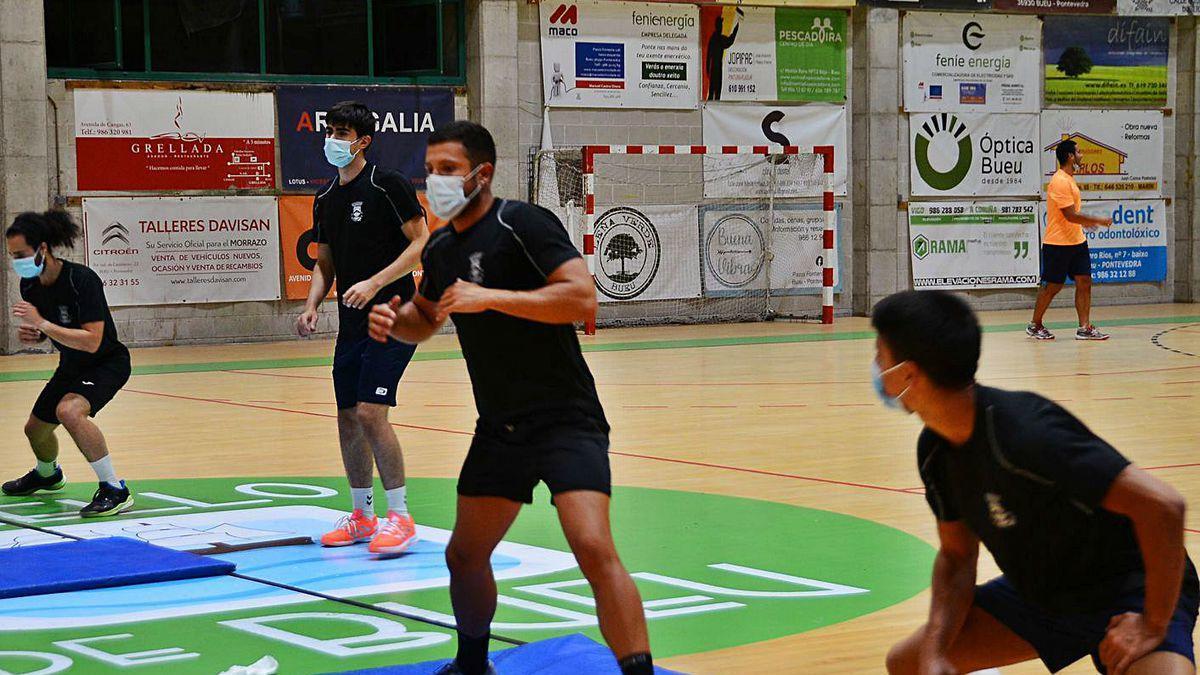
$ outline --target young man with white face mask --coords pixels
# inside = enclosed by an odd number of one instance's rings
[[[598,307],[594,283],[561,223],[550,211],[527,203],[494,198],[490,188],[497,158],[491,134],[480,125],[458,120],[437,130],[429,137],[427,197],[434,214],[451,222],[433,234],[422,258],[424,274],[419,292],[406,304],[399,297],[372,310],[370,335],[377,340],[401,339],[415,344],[430,338],[449,317],[454,322],[471,378],[479,415],[475,435],[458,480],[457,521],[445,554],[451,575],[450,591],[458,629],[458,657],[438,673],[476,675],[495,672],[487,661],[488,636],[498,597],[489,558],[540,481],[548,485],[568,543],[594,592],[600,627],[624,675],[648,675],[653,672],[643,609],[638,590],[617,555],[609,523],[609,427],[572,324],[593,318]]]
[[[871,321],[878,332],[873,378],[878,396],[890,407],[916,413],[926,425],[918,440],[918,468],[935,518],[941,546],[934,563],[928,622],[889,652],[886,668],[890,674],[951,675],[1038,659],[1053,673],[1088,655],[1100,672],[1115,675],[1194,675],[1193,633],[1200,596],[1196,572],[1184,548],[1184,500],[1175,490],[1141,470],[1058,405],[1033,393],[1003,391],[975,383],[982,330],[965,301],[941,291],[907,291],[884,298],[876,307]],[[1003,575],[976,587],[977,560],[980,542],[990,551]]]
[[[21,301],[13,307],[20,342],[31,345],[49,338],[60,352],[59,365],[33,406],[24,430],[37,461],[35,468],[23,476],[2,485],[3,495],[14,497],[61,490],[67,484],[58,462],[59,448],[55,430],[62,424],[96,473],[100,485],[91,502],[80,510],[81,517],[112,517],[132,508],[134,500],[125,482],[117,477],[104,435],[92,420],[124,386],[131,374],[130,352],[120,341],[105,295],[103,282],[91,268],[59,258],[56,249],[73,246],[81,233],[78,225],[63,211],[54,210],[43,213],[26,212],[18,215],[6,232],[7,247],[20,282]]]
[[[340,447],[353,501],[353,511],[320,540],[324,546],[344,546],[370,540],[369,552],[390,555],[402,553],[416,541],[415,523],[408,511],[403,456],[395,432],[388,419],[389,408],[396,406],[397,385],[416,347],[394,340],[379,344],[368,337],[367,322],[371,305],[395,297],[410,298],[416,289],[412,275],[429,235],[422,210],[410,181],[403,174],[368,163],[364,157],[375,134],[375,117],[364,104],[345,101],[334,106],[326,116],[325,156],[338,173],[315,198],[313,219],[318,256],[305,309],[296,322],[300,336],[310,335],[317,329],[317,309],[336,279],[338,290],[339,327],[333,370]],[[387,518],[379,524],[373,502],[373,473],[377,466],[387,497]]]

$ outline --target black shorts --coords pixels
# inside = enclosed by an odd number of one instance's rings
[[[91,410],[89,416],[93,417],[105,407],[127,382],[131,373],[131,363],[127,354],[108,358],[96,364],[78,369],[58,369],[47,383],[33,406],[32,414],[36,418],[48,424],[60,424],[56,412],[57,407],[65,396],[72,393],[80,395],[90,403]]]
[[[1142,613],[1145,592],[1143,588],[1119,598],[1111,607],[1097,611],[1063,614],[1052,613],[1025,600],[1005,577],[1001,576],[975,588],[975,604],[1034,647],[1040,658],[1051,672],[1057,672],[1089,654],[1100,674],[1106,672],[1099,658],[1099,646],[1105,635],[1111,617],[1127,612]],[[1180,654],[1194,662],[1193,633],[1197,619],[1198,598],[1185,590],[1180,595],[1175,612],[1171,619],[1165,639],[1155,650]]]
[[[1059,245],[1043,244],[1042,249],[1042,280],[1048,283],[1059,284],[1065,283],[1068,277],[1090,276],[1091,272],[1089,245],[1085,242],[1077,245]]]
[[[576,413],[549,412],[539,416],[505,423],[478,422],[473,440],[458,481],[458,495],[477,497],[499,497],[522,503],[532,503],[534,487],[540,482],[546,483],[552,495],[574,490],[589,490],[611,495],[611,477],[608,454],[609,442],[607,423]]]
[[[392,339],[383,344],[368,337],[354,339],[338,340],[335,349],[333,372],[336,405],[339,410],[354,408],[359,402],[396,406],[396,390],[400,379],[415,353],[416,346]]]

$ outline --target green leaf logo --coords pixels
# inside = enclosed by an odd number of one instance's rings
[[[973,144],[964,124],[959,121],[956,116],[946,113],[934,114],[922,125],[917,133],[914,144],[915,160],[919,175],[925,183],[936,190],[947,191],[961,184],[970,170],[973,158]],[[956,163],[949,171],[941,172],[933,168],[929,158],[931,139],[940,134],[950,134],[957,142],[958,157]]]

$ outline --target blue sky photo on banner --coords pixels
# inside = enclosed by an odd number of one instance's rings
[[[327,163],[323,153],[326,114],[331,107],[341,101],[356,100],[366,104],[377,116],[377,131],[367,156],[368,160],[399,171],[409,177],[418,188],[423,189],[425,176],[424,161],[427,136],[438,127],[454,119],[454,98],[451,88],[399,88],[320,86],[281,86],[276,93],[278,114],[281,182],[285,192],[313,192],[328,181],[337,171]]]
[[[1045,104],[1078,107],[1114,106],[1160,108],[1167,105],[1169,37],[1171,30],[1169,18],[1050,16],[1044,21]]]

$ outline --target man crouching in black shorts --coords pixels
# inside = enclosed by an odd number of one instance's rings
[[[489,558],[540,480],[548,485],[569,545],[594,592],[601,631],[626,675],[653,673],[644,614],[638,590],[617,556],[609,522],[610,476],[608,426],[572,323],[594,317],[597,305],[593,280],[559,220],[550,212],[527,203],[497,199],[489,191],[497,157],[491,133],[478,124],[456,120],[429,137],[427,195],[433,213],[451,224],[433,233],[422,257],[424,276],[413,301],[401,305],[400,297],[373,309],[370,335],[378,341],[393,337],[413,344],[429,339],[449,317],[454,321],[472,382],[479,415],[475,435],[459,479],[457,520],[446,553],[459,640],[457,658],[440,673],[474,675],[493,672],[486,655],[490,623],[496,610],[497,592]]]
[[[21,277],[20,290],[22,301],[13,306],[21,342],[32,345],[49,337],[60,353],[59,365],[35,403],[24,430],[37,461],[35,468],[20,478],[3,483],[2,490],[7,497],[59,491],[67,484],[57,461],[59,449],[55,431],[60,424],[64,426],[97,475],[100,484],[91,502],[80,510],[81,517],[111,517],[131,508],[134,500],[124,481],[117,478],[104,435],[92,420],[126,383],[132,371],[129,350],[120,342],[100,278],[87,266],[60,259],[54,249],[73,246],[81,231],[65,212],[21,213],[6,231],[7,246],[16,272]]]

